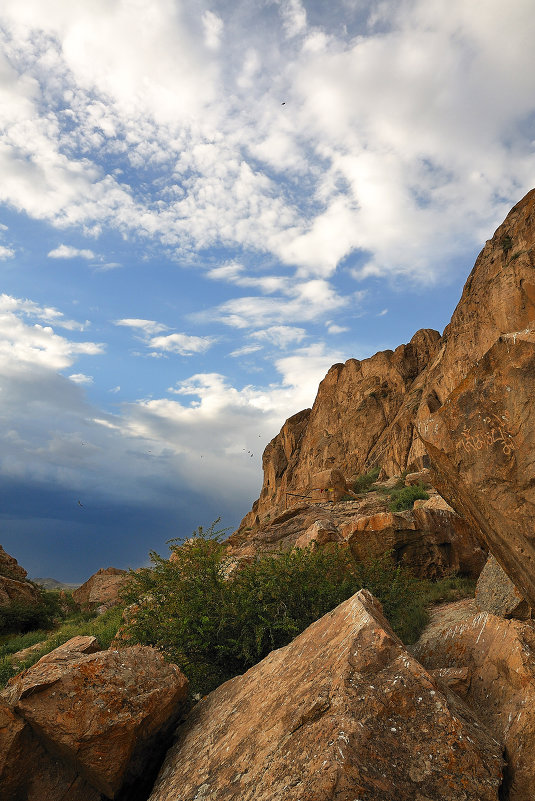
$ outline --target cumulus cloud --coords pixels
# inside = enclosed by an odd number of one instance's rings
[[[95,11],[89,1],[70,5],[8,0],[2,6],[3,52],[0,67],[4,135],[0,151],[1,201],[60,227],[77,225],[96,235],[106,226],[162,242],[183,259],[212,247],[241,248],[297,268],[300,277],[327,279],[354,253],[367,254],[368,264],[353,274],[360,281],[371,275],[404,276],[420,281],[438,280],[451,258],[485,234],[529,185],[534,160],[530,119],[534,111],[535,75],[531,45],[535,24],[529,3],[515,0],[507,7],[507,47],[503,41],[503,11],[494,0],[481,9],[453,0],[445,13],[443,3],[414,0],[401,4],[388,0],[366,11],[349,4],[327,16],[314,12],[314,25],[309,24],[305,5],[298,0],[280,0],[278,20],[266,7],[251,9],[241,3],[239,15],[222,8],[217,13],[204,3],[155,3],[149,16],[123,0]],[[106,170],[106,157],[139,174],[142,184]],[[222,35],[225,39],[225,60],[220,58]],[[144,180],[149,167],[154,180]]]
[[[91,376],[81,373],[70,374],[69,377],[70,380],[77,384],[88,385],[92,384],[94,380],[93,376]]]
[[[89,249],[80,249],[62,244],[52,250],[47,254],[49,258],[58,259],[65,259],[82,258],[88,260],[92,260],[96,258],[94,252]]]
[[[160,335],[164,331],[169,331],[168,327],[155,321],[133,318],[126,318],[115,321],[115,325],[129,327],[138,333],[138,338],[145,342],[146,346],[154,352],[147,355],[158,358],[167,353],[174,353],[185,356],[202,353],[209,349],[216,342],[214,337],[202,337],[180,333],[175,333]]]
[[[155,350],[183,355],[190,355],[204,352],[209,349],[215,340],[211,337],[201,337],[179,333],[175,333],[169,335],[152,337],[148,342],[148,347]]]

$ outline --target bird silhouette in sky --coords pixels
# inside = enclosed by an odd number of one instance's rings
[[[85,508],[85,507],[78,498],[77,502],[78,504],[81,508]]]

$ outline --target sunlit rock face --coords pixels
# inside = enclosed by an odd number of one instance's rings
[[[435,675],[440,675],[447,680],[465,672],[463,683],[457,682],[456,689],[497,739],[503,742],[505,757],[508,764],[501,797],[510,801],[531,801],[535,784],[535,764],[533,757],[535,750],[535,628],[532,621],[507,620],[489,613],[479,613],[473,599],[436,607],[431,613],[431,621],[418,642],[411,650],[416,658]]]
[[[463,290],[462,296],[442,337],[433,330],[420,330],[408,344],[361,361],[353,359],[333,366],[321,384],[313,407],[290,418],[264,451],[264,481],[260,497],[241,525],[251,526],[284,507],[287,492],[303,493],[309,490],[314,473],[337,467],[347,480],[370,466],[380,465],[388,476],[398,474],[404,470],[426,466],[426,449],[416,433],[417,425],[433,415],[449,395],[502,333],[535,328],[535,190],[531,190],[511,211],[481,252]]]
[[[456,510],[481,531],[492,553],[530,606],[535,606],[535,532],[533,524],[535,515],[535,331],[502,336],[468,374],[437,412],[420,426],[422,439],[428,451],[435,475],[434,482],[440,492]]]
[[[178,731],[176,744],[169,752],[149,801],[203,798],[224,801],[270,801],[274,799],[318,801],[360,801],[432,799],[452,801],[497,801],[501,776],[501,746],[475,720],[463,702],[439,688],[428,672],[408,653],[383,616],[379,603],[364,589],[305,630],[292,644],[273,652],[244,675],[230,680],[201,701]]]

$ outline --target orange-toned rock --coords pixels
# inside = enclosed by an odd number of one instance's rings
[[[420,434],[429,454],[435,473],[433,483],[456,511],[464,516],[485,539],[491,552],[530,606],[535,606],[535,459],[535,332],[523,332],[518,334],[501,337],[468,374],[438,411],[420,426]]]
[[[0,697],[0,798],[6,801],[37,801],[63,799],[70,801],[101,801],[102,795],[78,775],[74,769],[48,753],[41,745],[29,726]]]
[[[505,745],[505,756],[508,763],[502,797],[512,801],[532,801],[535,782],[535,627],[531,621],[506,620],[487,613],[474,614],[476,604],[471,600],[437,607],[432,611],[430,624],[412,650],[416,658],[429,669],[466,668],[470,671],[470,682],[463,696],[486,725]]]
[[[388,551],[392,551],[397,562],[402,561],[411,568],[418,577],[434,579],[453,573],[462,573],[474,577],[478,576],[485,563],[486,555],[467,523],[455,513],[439,509],[419,508],[398,513],[383,512],[369,516],[356,517],[341,527],[341,534],[344,541],[348,542],[354,555],[359,561],[369,557],[376,558]]]
[[[507,618],[513,618],[524,620],[531,618],[531,610],[527,603],[492,555],[490,555],[478,579],[475,596],[476,604],[479,610]]]
[[[24,581],[27,576],[27,571],[21,566],[20,566],[15,558],[6,553],[2,546],[0,546],[0,576],[2,576],[20,581]]]
[[[26,580],[27,573],[25,569],[19,565],[16,559],[5,552],[0,545],[0,606],[9,606],[13,603],[21,603],[27,605],[33,605],[41,603],[41,595],[38,588]]]
[[[151,648],[136,646],[118,651],[101,651],[97,653],[81,654],[64,646],[10,681],[8,687],[0,695],[18,718],[28,724],[45,750],[93,789],[111,799],[126,784],[139,783],[150,770],[162,747],[162,740],[176,721],[187,695],[187,681],[175,665],[166,664],[160,654]],[[17,770],[31,773],[32,765],[19,765]]]
[[[220,801],[299,801],[371,801],[440,799],[444,801],[497,801],[501,775],[501,747],[476,721],[461,701],[442,692],[425,669],[412,658],[388,626],[377,601],[364,589],[308,628],[288,646],[274,652],[243,675],[224,684],[200,702],[177,732],[177,742],[168,754],[149,801],[175,801],[179,799],[216,799]]]
[[[109,608],[119,603],[119,592],[128,580],[128,572],[112,567],[100,569],[94,574],[82,585],[72,593],[73,598],[82,609],[90,610],[94,610],[98,607],[104,607]]]
[[[418,331],[409,344],[400,346],[394,351],[381,352],[363,361],[352,359],[332,367],[320,385],[313,407],[290,418],[265,450],[263,459],[264,481],[260,497],[242,523],[242,527],[263,523],[266,514],[283,509],[287,492],[302,493],[312,473],[337,468],[347,480],[373,466],[381,466],[383,477],[396,475],[407,469],[418,470],[427,465],[425,446],[415,434],[416,426],[433,414],[502,333],[535,328],[535,190],[531,190],[513,209],[482,250],[464,288],[462,296],[441,338],[435,330]]]

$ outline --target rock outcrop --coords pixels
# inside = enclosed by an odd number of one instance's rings
[[[274,652],[242,676],[232,679],[204,698],[177,732],[177,742],[168,754],[149,801],[174,801],[178,798],[230,801],[270,801],[274,799],[318,801],[360,801],[432,799],[450,801],[497,801],[502,769],[501,746],[478,723],[461,700],[439,688],[428,672],[410,655],[391,630],[377,601],[364,589],[311,626],[286,647]]]
[[[77,589],[73,591],[72,596],[75,601],[83,610],[92,611],[100,607],[104,609],[117,605],[119,602],[119,594],[121,589],[128,580],[128,572],[114,567],[100,569],[94,574],[82,585]]]
[[[167,664],[154,649],[138,646],[123,649],[95,652],[94,637],[78,637],[44,657],[32,667],[12,679],[0,697],[0,797],[27,801],[66,798],[82,801],[96,801],[102,797],[115,798],[121,789],[130,788],[125,797],[134,798],[145,777],[149,777],[166,742],[165,737],[175,723],[186,698],[187,682],[176,666]]]
[[[370,492],[359,500],[340,503],[303,504],[284,511],[274,519],[247,530],[239,530],[227,540],[228,555],[237,560],[250,559],[259,554],[289,550],[294,547],[323,546],[332,543],[349,546],[357,560],[382,556],[386,551],[391,551],[396,562],[403,562],[411,567],[416,575],[422,578],[440,578],[445,575],[459,572],[477,579],[488,557],[470,526],[433,492],[422,508],[396,513],[389,511],[389,496],[378,491]]]
[[[21,603],[25,605],[34,605],[41,602],[41,595],[38,589],[26,579],[28,573],[23,567],[19,565],[16,559],[5,552],[0,545],[0,606],[8,606],[14,603]]]
[[[535,785],[535,634],[535,626],[532,621],[506,620],[488,613],[478,613],[472,600],[436,607],[432,612],[432,620],[412,650],[415,657],[437,677],[445,679],[459,671],[468,671],[467,680],[457,684],[457,690],[495,736],[504,743],[507,765],[506,776],[501,797],[513,801],[532,801]]]
[[[287,492],[301,493],[308,490],[313,474],[336,466],[347,480],[371,466],[382,466],[385,475],[396,475],[407,469],[426,467],[426,447],[416,436],[416,426],[435,413],[449,395],[502,333],[535,327],[535,190],[531,190],[511,211],[481,252],[463,290],[462,297],[442,337],[434,330],[419,331],[408,344],[361,361],[353,360],[333,366],[321,384],[313,407],[290,418],[263,453],[264,481],[260,496],[241,526],[252,526],[264,521],[268,514],[273,518],[284,507]]]
[[[535,534],[533,524],[535,511],[535,332],[524,332],[501,337],[480,360],[435,414],[420,425],[421,436],[430,457],[435,473],[434,484],[454,509],[481,532],[494,556],[531,607],[535,607]]]

